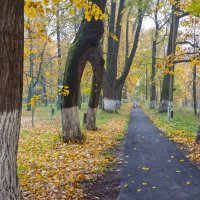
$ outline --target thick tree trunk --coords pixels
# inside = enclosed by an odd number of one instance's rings
[[[116,108],[116,102],[117,104],[116,98],[115,83],[117,75],[117,62],[118,58],[119,48],[121,33],[121,23],[123,12],[122,12],[124,8],[124,0],[120,0],[119,2],[118,13],[116,23],[115,22],[115,17],[114,13],[116,9],[116,3],[111,3],[111,16],[109,26],[109,34],[113,34],[118,37],[118,41],[113,40],[113,38],[109,35],[108,41],[107,60],[106,73],[107,71],[107,79],[103,86],[104,93],[103,94],[104,98],[104,102],[106,105],[104,104],[104,110],[107,112],[115,112]],[[106,87],[105,84],[109,84]],[[113,28],[115,25],[116,29]]]
[[[23,57],[24,25],[23,27],[24,19],[24,1],[22,0],[14,1],[10,0],[6,0],[1,4],[0,11],[0,18],[1,20],[0,29],[0,92],[1,90],[0,97],[0,200],[18,200],[22,199],[20,192],[17,174],[17,155],[21,113],[22,99],[23,77]]]
[[[63,85],[69,87],[69,96],[62,96],[62,102],[61,106],[62,112],[63,141],[65,142],[77,140],[82,141],[82,134],[80,130],[80,124],[79,120],[74,119],[79,119],[78,106],[79,92],[80,88],[80,84],[84,68],[89,57],[94,50],[98,45],[104,31],[104,26],[102,20],[97,20],[93,19],[89,22],[83,19],[80,27],[75,39],[70,48],[69,51],[66,63],[64,77],[63,81]],[[93,0],[92,2],[96,3],[104,13],[105,6],[106,4],[106,0]]]
[[[102,86],[103,79],[103,75],[104,65],[105,61],[104,61],[101,48],[99,43],[97,48],[93,51],[88,60],[91,63],[93,71],[93,78],[91,92],[88,107],[86,123],[86,128],[89,130],[97,130],[96,123],[96,114],[99,102],[100,95]]]
[[[97,130],[96,121],[97,108],[94,108],[88,107],[86,118],[86,128],[87,130],[91,130],[95,131]]]
[[[180,20],[179,16],[177,16],[175,12],[178,11],[177,5],[172,5],[172,22],[170,26],[170,31],[168,40],[167,55],[167,56],[171,55],[173,56],[175,55],[175,51],[176,47],[175,45],[177,37],[178,30],[179,24],[179,20]],[[169,103],[170,99],[169,100],[170,92],[170,74],[165,74],[164,76],[162,88],[160,103],[159,107],[159,111],[162,112],[167,112],[168,110]],[[169,70],[169,66],[164,67]],[[172,79],[174,79],[174,77],[172,74]],[[173,91],[172,90],[172,94],[171,97],[173,95]],[[173,69],[171,68],[170,68],[171,71]]]
[[[102,95],[100,95],[99,102],[99,109],[103,109],[103,99]]]
[[[62,127],[63,133],[62,138],[64,142],[70,142],[68,141],[77,142],[82,142],[82,140],[83,140],[81,131],[80,127],[79,110],[78,106],[73,106],[75,107],[66,108],[62,108],[61,112],[62,120]]]

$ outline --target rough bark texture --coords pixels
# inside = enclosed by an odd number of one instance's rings
[[[169,102],[168,100],[162,100],[161,102],[160,100],[159,111],[162,112],[167,112],[168,108]]]
[[[150,104],[150,108],[155,108],[156,106],[156,85],[155,81],[156,69],[156,63],[157,47],[157,43],[159,27],[158,20],[158,11],[157,7],[159,4],[159,0],[158,0],[156,4],[156,7],[154,15],[155,25],[155,33],[152,44],[152,61],[151,78],[151,87]]]
[[[172,22],[170,26],[170,31],[168,40],[167,55],[168,56],[175,53],[175,45],[172,44],[175,43],[177,36],[178,31],[179,23],[180,18],[174,13],[177,11],[178,11],[178,9],[175,4],[174,6],[173,4],[172,9]],[[162,112],[167,112],[166,105],[166,103],[169,103],[169,99],[170,93],[169,95],[170,83],[170,74],[165,74],[164,76],[162,88],[160,103],[159,107],[159,111]],[[166,66],[166,69],[168,69],[168,66]],[[168,108],[168,105],[167,106]]]
[[[92,52],[92,53],[88,59],[92,66],[93,72],[93,76],[91,92],[88,106],[88,111],[86,123],[86,128],[89,130],[96,130],[96,112],[95,110],[97,109],[99,102],[100,95],[102,86],[103,76],[104,65],[105,61],[104,61],[101,48],[99,43],[98,47]]]
[[[114,13],[116,9],[116,3],[111,3],[111,14],[109,26],[109,33],[114,35],[117,36],[118,40],[118,41],[113,40],[113,39],[110,35],[108,38],[107,61],[106,72],[106,77],[103,86],[103,91],[104,89],[103,96],[104,98],[114,100],[116,99],[116,89],[115,91],[116,86],[115,81],[116,83],[117,71],[117,62],[118,58],[119,48],[121,33],[121,22],[123,13],[124,5],[124,0],[120,0],[119,3],[118,10],[117,14],[118,13],[116,20],[115,19],[115,15]],[[105,111],[107,111],[105,108],[106,108],[105,105],[104,107]],[[114,26],[116,27],[114,30]]]
[[[112,99],[104,98],[104,110],[107,112],[111,112],[112,113],[116,112],[116,109],[117,101]]]
[[[74,106],[74,107],[67,108],[63,108],[61,112],[62,118],[62,125],[63,133],[62,137],[63,141],[67,143],[68,142],[70,141],[75,142],[82,141],[82,135],[80,127],[79,113],[79,109],[78,106]]]
[[[20,125],[22,98],[23,74],[23,57],[24,25],[23,27],[24,19],[24,11],[23,13],[24,5],[24,1],[22,0],[15,1],[11,0],[5,0],[1,2],[0,11],[0,17],[1,21],[0,26],[0,92],[1,90],[0,97],[0,200],[18,200],[22,198],[20,194],[17,173],[17,162],[16,164],[17,156],[18,142]]]
[[[93,19],[89,22],[83,19],[78,32],[75,39],[70,48],[69,51],[66,63],[64,77],[63,81],[63,85],[69,87],[69,95],[62,97],[61,107],[62,109],[62,113],[66,113],[67,109],[68,111],[67,113],[73,112],[72,107],[77,107],[78,103],[79,96],[80,84],[84,68],[89,57],[94,50],[98,45],[104,31],[104,26],[102,20],[97,20]],[[63,124],[63,138],[64,142],[71,140],[77,139],[82,140],[82,138],[76,136],[83,136],[79,132],[79,127],[78,123],[68,122],[71,126],[73,125],[74,127],[70,127],[70,130],[68,130],[66,125]],[[92,2],[97,4],[104,13],[104,9],[105,11],[106,0],[92,0]],[[67,118],[68,114],[62,114],[63,120],[62,118],[62,123],[64,123],[68,120],[74,120],[71,118]],[[71,132],[74,131],[74,133]]]
[[[95,131],[97,130],[96,123],[96,118],[97,108],[94,108],[88,107],[86,119],[86,128],[87,130],[91,130]]]

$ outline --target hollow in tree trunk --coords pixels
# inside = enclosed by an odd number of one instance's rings
[[[20,192],[17,174],[17,155],[21,115],[22,99],[23,77],[23,59],[24,23],[24,1],[22,0],[15,1],[9,0],[4,0],[0,7],[0,17],[1,21],[0,28],[0,87],[1,94],[0,92],[0,200],[18,200],[22,199]]]

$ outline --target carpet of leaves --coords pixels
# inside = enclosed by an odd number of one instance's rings
[[[166,134],[167,137],[172,141],[180,145],[180,149],[184,150],[186,153],[188,158],[193,162],[195,162],[200,168],[200,144],[197,144],[195,143],[196,133],[194,133],[184,130],[177,129],[174,127],[169,124],[171,123],[163,123],[159,116],[159,113],[156,114],[151,112],[147,109],[143,107],[143,109],[150,119],[155,125],[157,127]]]
[[[125,128],[128,121],[130,110],[130,105],[128,105],[123,106],[119,114],[104,114],[106,115],[110,115],[110,119],[100,124],[98,131],[95,132],[83,130],[85,140],[84,144],[66,144],[59,140],[59,135],[61,132],[61,125],[59,119],[38,122],[35,128],[27,127],[23,127],[21,132],[18,155],[18,171],[21,189],[23,192],[24,199],[39,200],[46,200],[57,199],[61,200],[80,199],[85,199],[87,195],[85,192],[86,191],[82,183],[93,180],[97,174],[105,170],[106,166],[116,158],[102,153],[110,148],[114,148],[119,141],[117,138],[121,138],[125,133]]]

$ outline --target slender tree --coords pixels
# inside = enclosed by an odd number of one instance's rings
[[[1,1],[0,14],[1,23],[0,28],[0,89],[1,90],[0,97],[0,200],[18,200],[22,199],[20,192],[17,174],[17,155],[20,124],[22,101],[23,72],[23,57],[24,35],[24,1],[22,0],[15,1],[11,0],[5,0]]]

